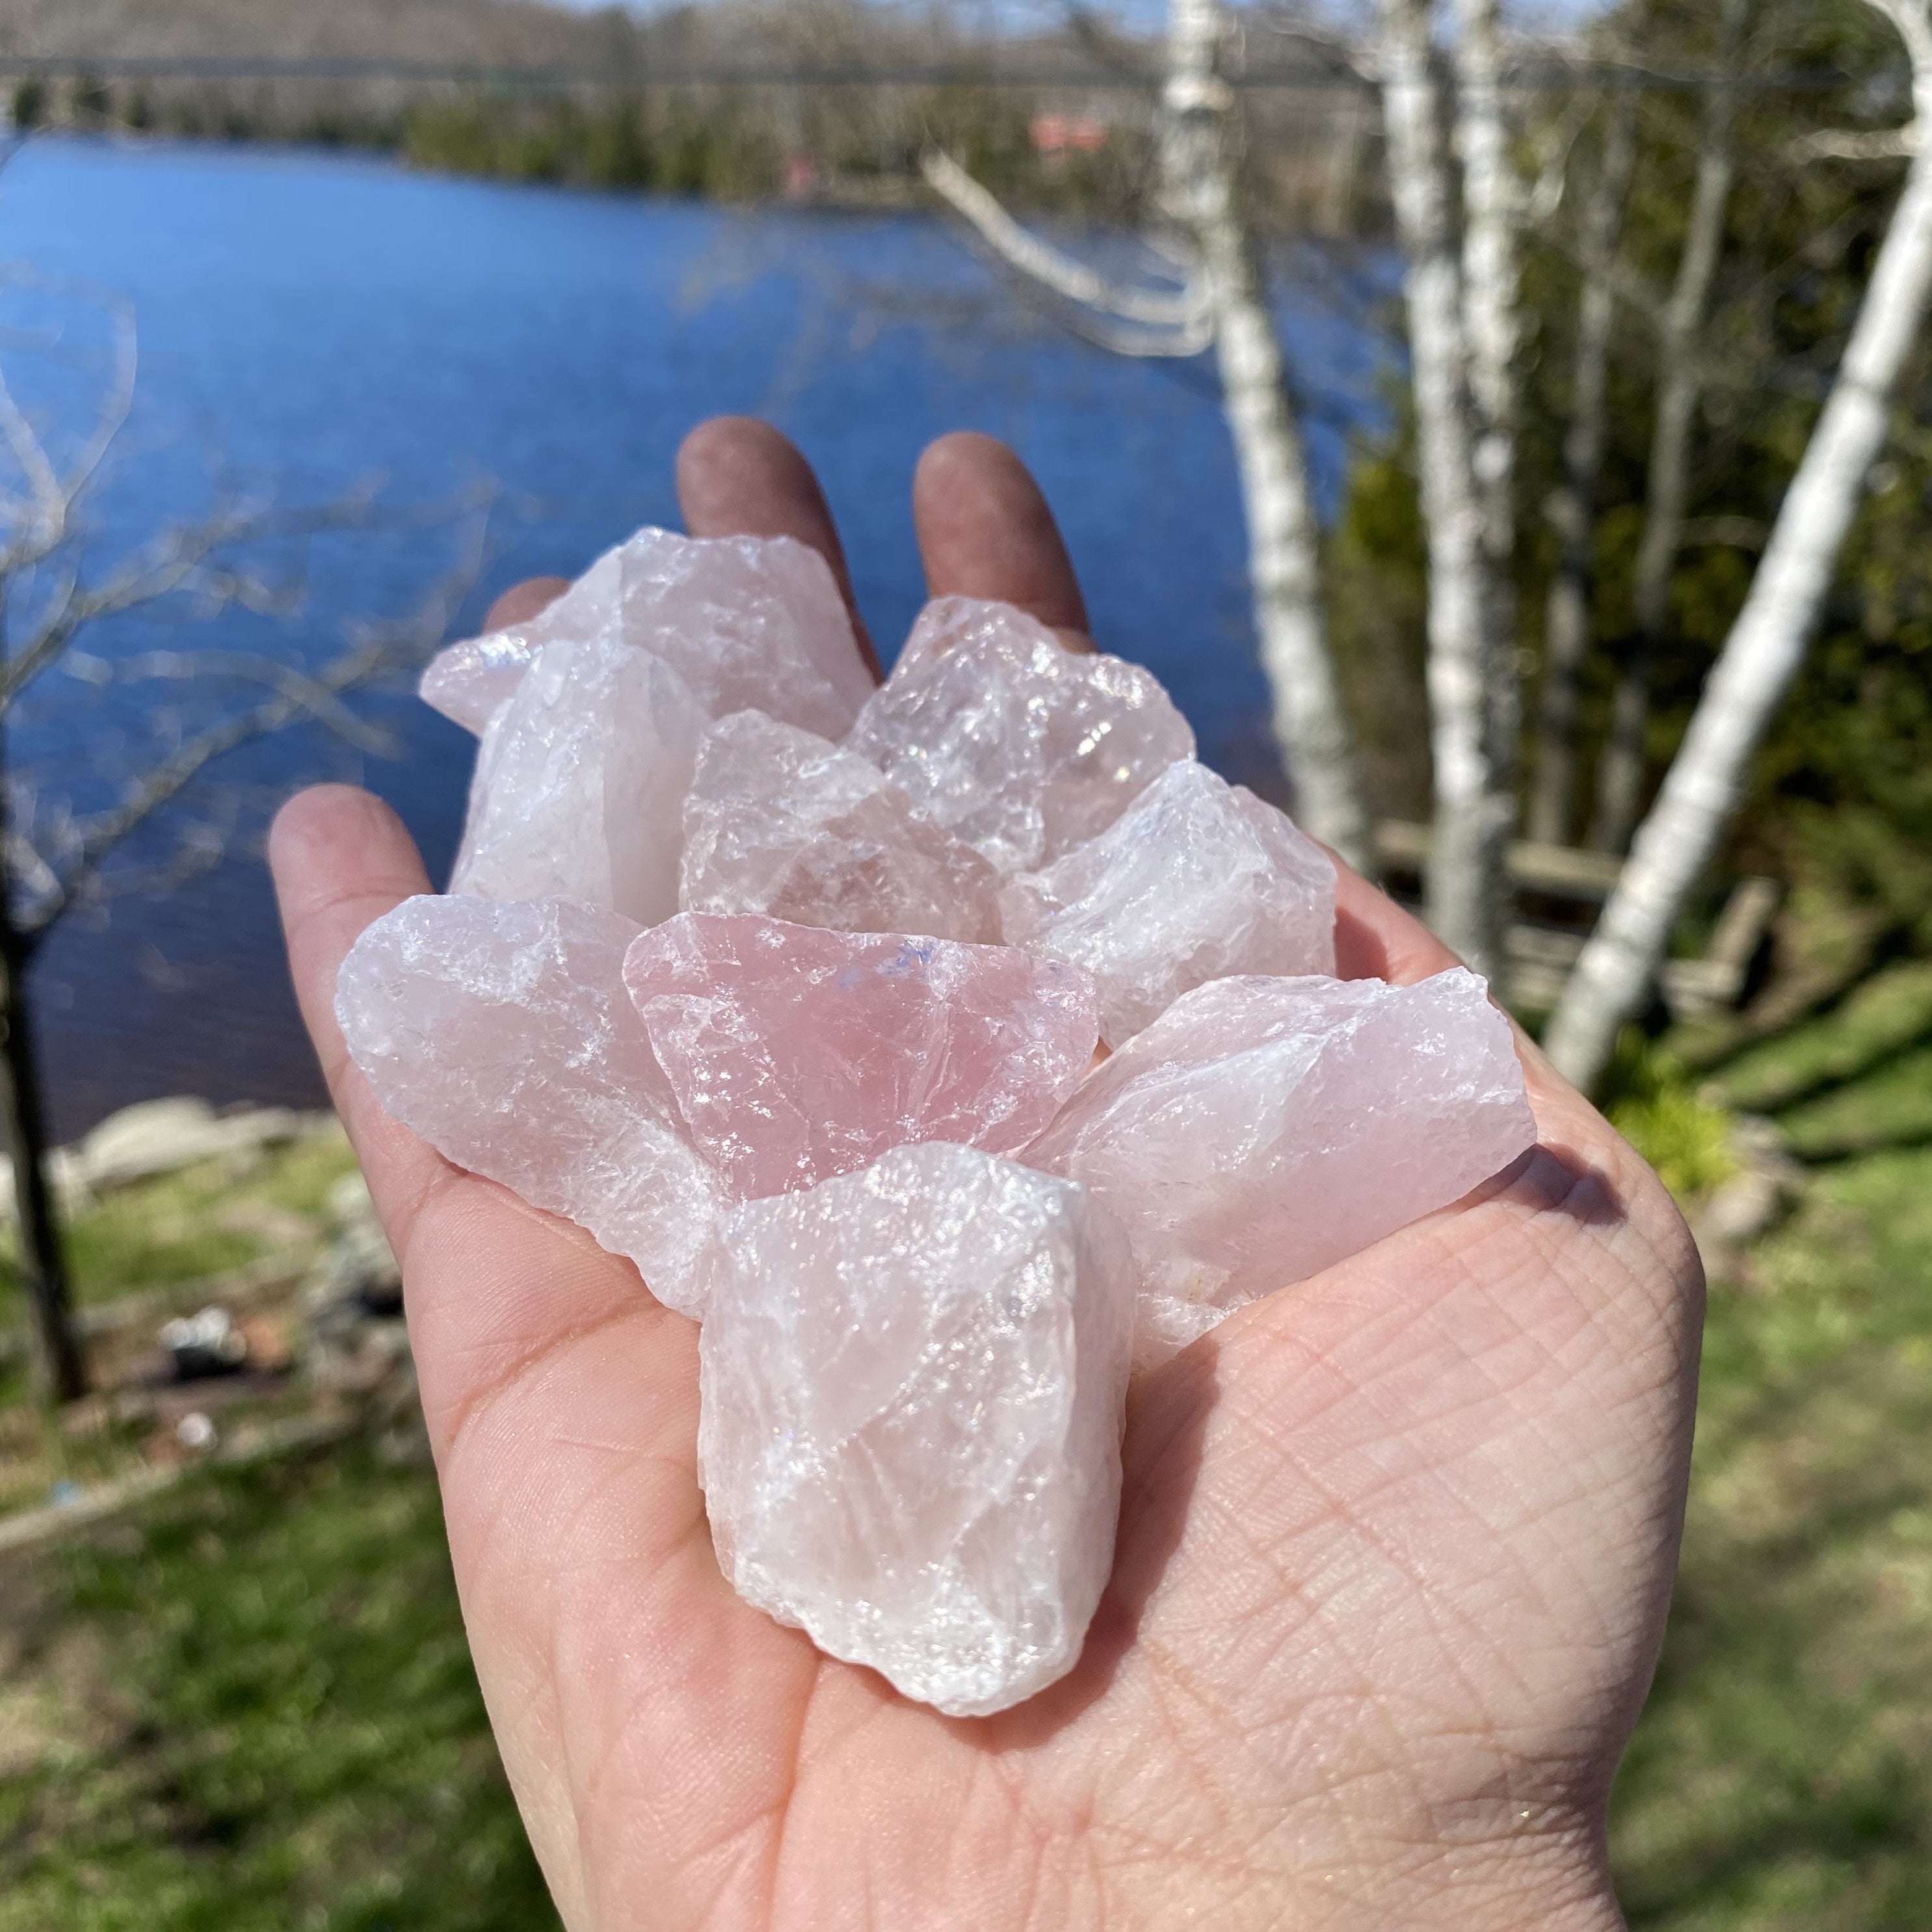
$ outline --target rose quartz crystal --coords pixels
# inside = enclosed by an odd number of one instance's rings
[[[1168,766],[1107,830],[1040,871],[1015,880],[999,902],[1006,941],[1041,956],[1072,960],[1093,974],[1100,993],[1102,1036],[1111,1047],[1124,1044],[1186,990],[1209,980],[1236,975],[1333,974],[1335,876],[1332,860],[1278,810],[1189,759]]]
[[[408,899],[364,931],[343,963],[335,1011],[351,1054],[386,1109],[457,1164],[509,1187],[532,1205],[578,1222],[608,1250],[634,1260],[659,1300],[684,1313],[698,1313],[692,1265],[722,1203],[716,1179],[694,1150],[621,980],[623,955],[638,928],[608,910],[561,900],[503,904],[476,898],[422,896]]]
[[[1036,869],[1106,828],[1160,770],[1194,752],[1193,734],[1156,680],[1144,670],[1109,656],[1068,652],[1045,627],[1012,606],[947,597],[926,606],[888,681],[866,703],[847,746],[878,766],[931,816],[980,850],[1006,875]]]
[[[1134,1298],[1130,1261],[1118,1226],[1079,1188],[962,1147],[932,1144],[890,1151],[870,1168],[732,1212],[705,1256],[708,1311],[700,1338],[700,1468],[719,1564],[740,1595],[838,1658],[874,1667],[904,1694],[956,1717],[992,1714],[1035,1694],[1072,1667],[1111,1569],[1120,1481],[1120,1444]]]
[[[543,647],[554,642],[622,641],[620,621],[622,582],[622,547],[605,553],[578,579],[544,609],[518,626],[448,646],[430,661],[420,680],[418,693],[425,704],[478,736],[514,693]]]
[[[604,639],[548,644],[508,701],[485,728],[472,784],[469,819],[451,880],[452,892],[501,900],[566,897],[608,908],[640,923],[654,923],[676,910],[682,806],[707,718],[679,674],[654,655]]]
[[[748,711],[730,715],[713,726],[700,746],[695,778],[685,806],[681,899],[683,910],[715,913],[763,913],[801,924],[849,931],[912,932],[978,943],[998,940],[998,874],[986,859],[932,821],[868,763],[815,735]]]
[[[1150,1360],[1186,1345],[1240,1304],[1316,1274],[1422,1216],[1455,1202],[1533,1144],[1536,1132],[1508,1021],[1487,1001],[1482,979],[1458,968],[1411,986],[1318,978],[1228,978],[1190,992],[1094,1072],[1025,1159],[1086,1184],[1126,1226],[1141,1274],[1138,1351]]]
[[[920,937],[837,933],[753,916],[681,915],[638,938],[625,962],[624,978],[697,1143],[740,1201],[800,1190],[870,1163],[895,1145],[945,1140],[1004,1154],[1024,1148],[1052,1119],[1085,1070],[1098,1036],[1093,987],[1081,969],[1013,950]]]
[[[844,734],[873,688],[830,568],[816,550],[788,537],[692,538],[648,526],[602,557],[548,610],[520,626],[448,648],[430,664],[418,688],[425,702],[479,734],[545,644],[603,640],[648,650],[672,664],[713,717],[750,706],[833,738]]]

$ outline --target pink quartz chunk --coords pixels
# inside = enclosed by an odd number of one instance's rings
[[[763,913],[798,923],[856,932],[912,932],[974,942],[997,940],[998,876],[986,859],[932,821],[870,764],[819,736],[751,711],[719,720],[701,744],[693,787],[684,806],[683,910],[716,913]]]
[[[1105,829],[1162,770],[1194,752],[1193,734],[1156,680],[1144,670],[1114,657],[1066,650],[1046,628],[1010,605],[946,597],[926,606],[889,680],[866,704],[847,745],[878,767],[933,818],[980,850],[1005,875],[1036,869]]]
[[[486,726],[472,783],[469,820],[450,884],[452,892],[501,900],[565,897],[605,907],[640,923],[654,923],[676,910],[683,801],[708,719],[681,676],[659,658],[608,639],[548,644],[502,709]]]
[[[1040,871],[1015,880],[1000,900],[1005,940],[1038,955],[1074,961],[1092,973],[1100,995],[1102,1036],[1114,1048],[1131,1038],[1183,993],[1209,980],[1237,975],[1330,975],[1334,971],[1334,866],[1327,854],[1279,811],[1190,759],[1170,764],[1108,828]]]
[[[956,1717],[991,1714],[1032,1696],[1072,1667],[1110,1572],[1120,1486],[1120,1447],[1133,1310],[1132,1264],[1119,1226],[1079,1188],[962,1147],[931,1144],[887,1152],[874,1167],[732,1212],[706,1255],[707,1313],[700,1338],[700,1468],[720,1566],[740,1595],[837,1657],[878,1670],[902,1693]]]
[[[926,938],[834,932],[754,916],[682,914],[639,938],[629,950],[623,976],[696,1142],[740,1201],[788,1192],[868,1165],[893,1146],[944,1140],[1005,1154],[1024,1148],[1052,1119],[1085,1070],[1098,1037],[1093,986],[1081,969],[1010,950]]]
[[[622,959],[638,928],[606,909],[560,900],[504,904],[472,898],[411,898],[368,928],[343,962],[335,1010],[351,1054],[386,1109],[455,1163],[510,1188],[532,1205],[578,1222],[606,1248],[634,1261],[660,1300],[684,1313],[698,1312],[692,1265],[722,1203],[716,1180],[694,1148],[622,980]]]
[[[1318,978],[1228,978],[1187,992],[1090,1076],[1026,1159],[1085,1184],[1126,1226],[1140,1271],[1139,1353],[1152,1359],[1185,1346],[1238,1305],[1314,1274],[1470,1191],[1533,1145],[1536,1131],[1509,1027],[1478,976],[1456,968],[1411,986]]]
[[[516,627],[449,647],[430,663],[419,686],[424,700],[479,734],[545,644],[604,639],[651,651],[674,667],[712,717],[749,707],[833,738],[844,735],[873,687],[831,570],[816,550],[788,537],[692,538],[647,526],[604,556],[544,612]]]

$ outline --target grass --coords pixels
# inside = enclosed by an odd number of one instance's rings
[[[65,1220],[64,1231],[76,1300],[83,1304],[104,1303],[135,1292],[198,1285],[269,1256],[314,1252],[324,1236],[328,1191],[356,1165],[345,1137],[331,1130],[243,1159],[215,1159],[122,1188],[83,1205]],[[0,1222],[0,1308],[17,1304],[4,1291],[20,1286],[16,1242],[11,1224]]]
[[[274,1325],[292,1330],[300,1321],[291,1286],[322,1253],[330,1238],[329,1192],[355,1166],[345,1138],[333,1128],[247,1157],[212,1160],[116,1190],[88,1204],[67,1220],[64,1232],[76,1301],[95,1309],[136,1295],[134,1320],[93,1337],[88,1347],[97,1372],[110,1384],[125,1381],[140,1357],[154,1352],[158,1327],[169,1313],[190,1310],[211,1298],[266,1312]],[[56,1426],[32,1400],[25,1311],[10,1227],[0,1222],[0,1511],[43,1503],[56,1484],[106,1480],[148,1459],[164,1422],[134,1406],[98,1408],[84,1427]],[[238,1294],[224,1278],[254,1263],[274,1262],[260,1293]],[[293,1382],[249,1404],[257,1415],[302,1403],[304,1394]]]
[[[150,1510],[138,1527],[44,1556],[5,1589],[12,1652],[0,1674],[0,1932],[548,1932],[556,1924],[499,1765],[470,1662],[447,1562],[434,1479],[425,1468],[390,1467],[359,1449],[198,1480]]]
[[[1932,1895],[1932,1150],[1916,1130],[1932,1095],[1932,1066],[1922,1051],[1897,1049],[1916,1032],[1911,979],[1899,974],[1726,1069],[1719,1090],[1773,1112],[1798,1144],[1822,1143],[1822,1120],[1859,1124],[1865,1150],[1820,1168],[1799,1211],[1714,1281],[1682,1567],[1662,1666],[1616,1794],[1612,1845],[1632,1926],[1678,1932],[1921,1932]]]

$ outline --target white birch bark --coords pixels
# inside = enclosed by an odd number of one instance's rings
[[[1354,742],[1328,647],[1319,566],[1318,530],[1300,430],[1292,406],[1257,248],[1240,200],[1238,104],[1222,70],[1232,28],[1222,0],[1171,0],[1161,120],[1162,198],[1165,214],[1186,238],[1195,270],[1186,290],[1133,289],[1110,280],[1025,230],[955,162],[935,154],[924,161],[926,178],[1008,265],[1071,304],[1081,333],[1122,355],[1192,355],[1214,344],[1241,488],[1258,655],[1270,688],[1274,732],[1294,790],[1297,819],[1359,870],[1373,877],[1377,862]]]
[[[1636,93],[1626,88],[1610,104],[1599,166],[1580,214],[1579,244],[1582,271],[1572,374],[1570,414],[1562,447],[1563,479],[1550,500],[1548,513],[1562,547],[1548,595],[1528,818],[1528,836],[1540,842],[1564,845],[1570,837],[1576,787],[1578,680],[1591,640],[1596,509],[1606,437],[1608,364],[1616,304],[1614,268],[1623,214],[1634,166]]]
[[[1797,674],[1834,575],[1868,471],[1885,440],[1895,386],[1923,324],[1932,290],[1932,158],[1922,147],[1913,160],[1830,394],[1778,516],[1765,555],[1656,802],[1638,832],[1620,883],[1579,962],[1552,1022],[1546,1046],[1557,1066],[1580,1087],[1594,1084],[1609,1060],[1620,1025],[1642,1007],[1685,902],[1743,795],[1750,764],[1775,708]],[[1897,26],[1912,54],[1917,126],[1932,128],[1932,22],[1924,0],[1868,0]]]
[[[1707,97],[1701,119],[1692,201],[1676,275],[1657,332],[1658,386],[1646,494],[1645,518],[1634,572],[1635,640],[1615,687],[1609,736],[1598,765],[1589,843],[1595,850],[1624,850],[1636,816],[1643,783],[1652,670],[1668,626],[1670,585],[1682,548],[1689,492],[1690,443],[1702,387],[1696,350],[1719,260],[1736,169],[1733,133],[1737,101],[1736,70],[1750,0],[1724,0],[1719,32],[1718,78]]]
[[[1489,567],[1487,635],[1493,656],[1485,685],[1494,716],[1491,734],[1493,749],[1508,762],[1495,781],[1514,787],[1515,752],[1520,740],[1520,683],[1513,646],[1517,628],[1515,582],[1516,446],[1520,412],[1520,235],[1526,212],[1526,190],[1514,162],[1503,98],[1501,33],[1496,0],[1456,0],[1456,142],[1463,177],[1462,292],[1470,395],[1474,422],[1474,472],[1484,519],[1483,539]]]
[[[1381,86],[1393,201],[1407,263],[1406,282],[1421,500],[1428,550],[1427,676],[1435,801],[1433,838],[1426,881],[1430,924],[1475,969],[1493,976],[1500,967],[1508,904],[1506,859],[1514,819],[1510,748],[1499,745],[1488,683],[1500,668],[1490,628],[1494,614],[1476,456],[1460,264],[1452,214],[1451,171],[1432,64],[1434,10],[1428,0],[1381,0]]]
[[[1240,202],[1235,98],[1221,70],[1231,28],[1221,0],[1171,0],[1162,111],[1162,199],[1166,214],[1192,238],[1210,314],[1224,404],[1240,478],[1259,657],[1270,689],[1274,731],[1288,768],[1299,822],[1359,869],[1373,870],[1373,840],[1360,790],[1358,762],[1328,649],[1318,563],[1318,533],[1302,436],[1289,400],[1283,358],[1268,306],[1258,251]]]

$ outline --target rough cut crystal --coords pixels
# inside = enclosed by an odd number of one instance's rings
[[[478,736],[516,690],[543,647],[557,641],[586,643],[603,639],[622,643],[622,554],[621,547],[607,552],[544,609],[518,625],[448,646],[430,661],[419,681],[418,694],[424,703]]]
[[[989,1714],[1033,1696],[1072,1667],[1110,1571],[1120,1482],[1120,1443],[1132,1314],[1132,1265],[1119,1227],[1078,1188],[963,1147],[931,1144],[888,1152],[873,1168],[730,1213],[705,1255],[708,1310],[700,1340],[700,1469],[720,1565],[740,1595],[838,1658],[874,1667],[902,1693],[954,1716]]]
[[[344,962],[338,979],[335,1012],[352,1055],[386,1110],[457,1164],[512,1189],[531,1204],[578,1222],[608,1250],[634,1260],[659,1300],[684,1313],[698,1312],[692,1264],[723,1202],[716,1179],[694,1149],[622,980],[622,958],[638,928],[606,909],[564,901],[506,904],[474,898],[421,896],[407,900],[364,931]]]
[[[933,822],[867,761],[816,735],[749,711],[730,715],[713,726],[700,747],[693,786],[685,806],[681,900],[683,910],[715,913],[762,913],[798,923],[849,931],[910,932],[979,943],[998,940],[998,874],[983,856]]]
[[[1333,975],[1335,873],[1329,856],[1282,814],[1243,788],[1232,787],[1196,760],[1172,764],[1106,830],[1040,872],[1021,877],[1005,889],[999,901],[1006,942],[1083,965],[1094,975],[1100,994],[1102,1037],[1114,1048],[1130,1039],[1184,992],[1209,980],[1237,975]]]
[[[893,1146],[942,1140],[1006,1154],[1024,1148],[1053,1118],[1087,1067],[1098,1036],[1093,986],[1082,969],[1014,950],[920,937],[839,933],[758,917],[684,914],[638,938],[625,963],[624,977],[697,1144],[740,1201],[794,1191],[868,1165]]]
[[[1140,1273],[1139,1352],[1152,1359],[1185,1346],[1238,1305],[1318,1273],[1426,1214],[1453,1203],[1532,1145],[1536,1132],[1509,1026],[1477,976],[1457,968],[1411,986],[1318,978],[1228,978],[1188,992],[1091,1076],[1026,1159],[1087,1184],[1127,1227]]]
[[[835,580],[822,556],[789,537],[692,538],[648,526],[602,557],[546,611],[518,626],[448,647],[430,663],[418,688],[425,702],[479,734],[546,644],[606,640],[652,651],[677,670],[712,717],[751,707],[835,739],[845,733],[873,688]]]
[[[605,638],[548,644],[508,702],[485,728],[472,784],[469,819],[450,884],[452,892],[505,901],[565,897],[608,908],[642,924],[654,923],[676,910],[683,806],[707,717],[679,674],[657,656]]]
[[[1105,829],[1162,770],[1194,752],[1193,733],[1151,674],[1116,657],[1067,651],[1046,628],[1012,606],[949,597],[926,606],[888,681],[866,702],[847,744],[879,768],[932,817],[982,852],[1006,875],[1036,869]]]

